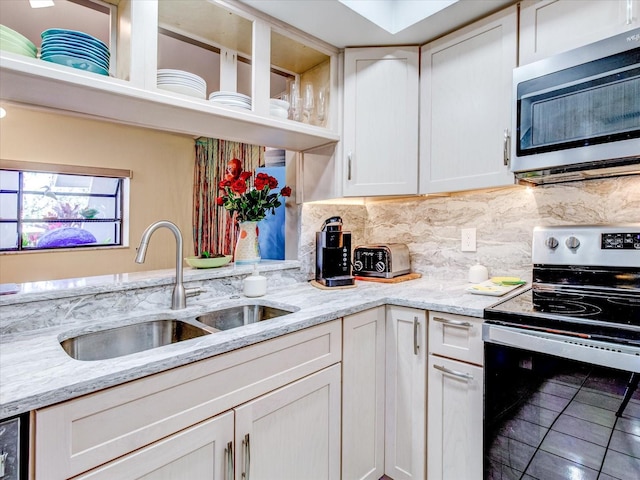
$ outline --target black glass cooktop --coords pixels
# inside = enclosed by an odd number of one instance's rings
[[[584,338],[640,345],[640,294],[636,291],[561,291],[540,290],[533,288],[516,296],[485,309],[484,318],[490,322],[514,325],[524,328],[559,332]]]

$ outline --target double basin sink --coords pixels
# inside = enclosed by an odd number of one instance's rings
[[[294,307],[277,308],[257,303],[241,305],[216,310],[197,316],[194,321],[186,321],[175,319],[163,319],[144,321],[139,323],[83,334],[63,340],[60,343],[65,352],[71,357],[77,360],[88,361],[110,359],[159,347],[266,320],[283,316],[294,312],[298,309]]]

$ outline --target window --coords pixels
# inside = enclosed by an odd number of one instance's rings
[[[0,252],[44,250],[63,248],[107,247],[123,245],[123,217],[126,183],[131,175],[129,171],[121,170],[38,164],[1,160],[0,165]]]

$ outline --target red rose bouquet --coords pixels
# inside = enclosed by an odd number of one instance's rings
[[[235,214],[238,221],[259,221],[265,218],[268,213],[274,214],[276,208],[282,205],[279,197],[288,197],[291,193],[291,187],[283,186],[278,194],[271,191],[279,186],[275,178],[264,173],[258,173],[252,183],[253,176],[251,172],[242,171],[236,180],[222,180],[219,185],[222,194],[217,198],[217,204],[225,207],[225,209]]]

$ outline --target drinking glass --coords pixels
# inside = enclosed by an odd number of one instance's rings
[[[312,123],[312,119],[313,115],[315,102],[314,91],[313,85],[310,83],[305,83],[303,86],[303,93],[302,104],[303,114],[302,121],[305,123]]]
[[[318,126],[325,126],[327,113],[328,99],[328,94],[327,89],[323,87],[318,92],[318,96],[316,110],[316,117]]]
[[[300,121],[301,117],[302,101],[300,95],[299,84],[295,82],[291,83],[290,92],[290,118],[296,121]]]

